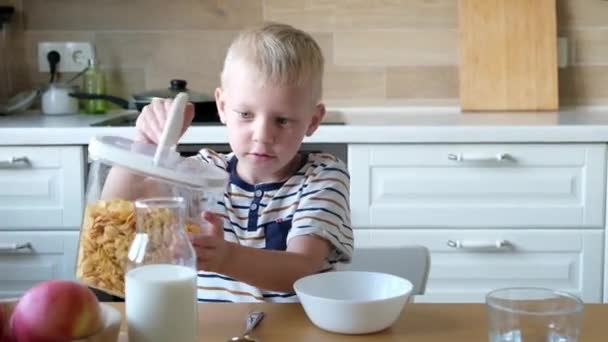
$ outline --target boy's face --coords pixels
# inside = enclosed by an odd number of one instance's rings
[[[227,76],[223,89],[216,89],[215,96],[219,114],[222,122],[227,125],[229,142],[238,159],[237,170],[239,176],[249,183],[265,183],[279,181],[290,175],[299,162],[297,153],[305,135],[310,135],[316,130],[324,115],[325,109],[322,104],[315,105],[311,103],[311,87],[281,86],[270,84],[262,84],[258,80],[257,73],[244,66],[234,66]]]

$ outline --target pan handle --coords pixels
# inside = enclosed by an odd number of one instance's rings
[[[129,109],[129,101],[122,98],[110,95],[100,94],[93,94],[87,93],[76,92],[68,94],[71,96],[78,99],[99,100],[105,100],[113,103],[125,109]]]

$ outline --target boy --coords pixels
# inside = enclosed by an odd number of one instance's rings
[[[221,75],[221,87],[216,89],[215,98],[220,118],[227,128],[229,141],[233,154],[221,155],[207,149],[200,151],[197,157],[201,162],[210,163],[228,172],[230,176],[221,205],[223,210],[217,214],[205,212],[201,215],[209,224],[206,232],[190,236],[197,255],[199,301],[258,301],[295,302],[297,298],[293,291],[293,283],[302,276],[333,270],[336,264],[349,261],[353,250],[353,234],[350,225],[349,192],[349,177],[345,164],[329,154],[302,154],[298,152],[304,137],[312,135],[324,117],[326,107],[320,102],[324,61],[319,46],[309,35],[288,25],[269,24],[257,29],[246,31],[239,35],[229,48]],[[155,99],[138,117],[136,140],[156,144],[172,100]],[[194,108],[190,104],[186,110],[185,130],[193,118]]]

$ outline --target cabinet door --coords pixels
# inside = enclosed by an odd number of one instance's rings
[[[27,289],[39,282],[51,279],[66,279],[71,280],[75,279],[75,266],[79,233],[74,231],[55,232],[16,232],[0,231],[0,298],[4,298],[20,296]]]
[[[351,176],[351,194],[352,224],[357,227],[434,228],[577,228],[604,228],[605,195],[606,147],[602,144],[406,144],[400,145],[349,145],[349,169]]]
[[[84,190],[84,177],[83,148],[78,146],[62,147],[0,147],[0,218],[0,229],[28,228],[33,229],[64,228],[74,228],[80,226],[83,212]]]
[[[484,302],[487,292],[500,287],[521,286],[545,287],[565,290],[580,296],[586,302],[602,302],[603,231],[599,230],[412,230],[355,229],[355,249],[416,244],[426,246],[431,252],[431,265],[425,294],[416,301],[439,302]],[[392,266],[398,274],[399,268],[408,260],[394,260]]]

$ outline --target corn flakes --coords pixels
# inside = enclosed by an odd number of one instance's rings
[[[106,201],[102,200],[86,206],[81,234],[76,273],[77,278],[91,287],[99,289],[116,296],[124,297],[124,278],[129,247],[135,236],[136,224],[134,202],[118,199]],[[172,240],[173,231],[166,226],[171,224],[169,214],[161,209],[147,214],[144,218],[152,246],[169,247]],[[171,248],[160,248],[149,251],[149,258],[167,258],[166,253],[171,253]],[[196,224],[186,222],[185,231],[193,233],[200,233],[200,227]]]

